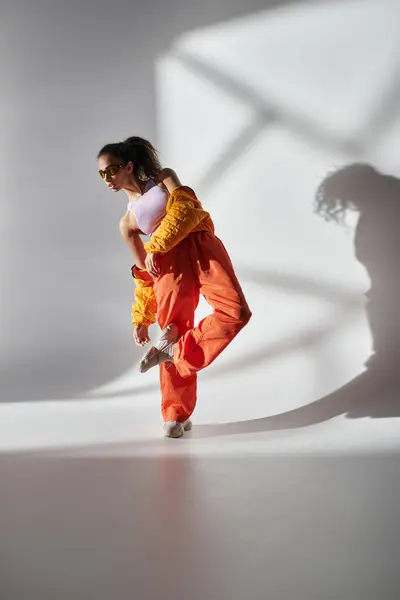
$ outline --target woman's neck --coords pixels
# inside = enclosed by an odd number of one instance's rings
[[[124,191],[127,193],[129,201],[137,201],[145,192],[147,182],[138,181],[136,184],[136,182],[130,186],[125,188],[124,187]]]
[[[137,201],[143,194],[129,190],[125,189],[124,191],[126,192],[128,197],[129,201],[134,202],[132,201]]]

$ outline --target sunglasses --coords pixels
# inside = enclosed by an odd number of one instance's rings
[[[108,165],[105,170],[100,170],[98,171],[100,176],[103,180],[105,179],[106,175],[110,177],[111,177],[117,174],[117,173],[122,167],[126,166],[126,163],[122,164],[116,165]]]

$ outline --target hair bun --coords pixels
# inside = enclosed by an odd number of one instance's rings
[[[147,141],[137,136],[132,136],[125,139],[123,143],[130,145],[143,145],[147,143]]]

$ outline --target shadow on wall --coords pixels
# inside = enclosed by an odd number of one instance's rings
[[[399,301],[400,283],[399,259],[400,239],[399,233],[400,217],[400,180],[394,177],[381,174],[368,164],[352,164],[327,176],[319,188],[316,197],[316,211],[327,220],[343,221],[347,210],[357,210],[360,215],[355,234],[355,255],[367,270],[372,283],[367,294],[367,314],[373,340],[373,353],[365,365],[366,371],[347,384],[325,397],[305,406],[273,416],[239,423],[229,423],[221,425],[195,427],[192,437],[209,437],[221,435],[291,429],[313,425],[344,414],[349,418],[371,417],[379,418],[400,416],[400,351],[399,344],[400,322],[400,305]]]

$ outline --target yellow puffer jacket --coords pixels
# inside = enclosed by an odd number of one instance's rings
[[[134,266],[132,268],[132,275],[134,278],[136,286],[135,289],[135,301],[132,306],[132,310],[131,314],[132,318],[132,325],[134,326],[142,324],[148,326],[152,324],[156,321],[157,303],[154,295],[153,284],[153,279],[146,270],[141,270]]]
[[[208,212],[203,209],[193,190],[185,186],[180,186],[171,193],[166,206],[166,214],[156,231],[152,235],[150,239],[144,246],[147,253],[156,254],[165,254],[185,238],[190,233],[198,231],[209,231],[214,234],[214,225]],[[153,288],[153,280],[146,270],[140,270],[134,265],[131,271],[136,283],[135,294],[135,301],[132,306],[132,325],[134,326],[142,324],[148,326],[156,321],[157,306]]]

